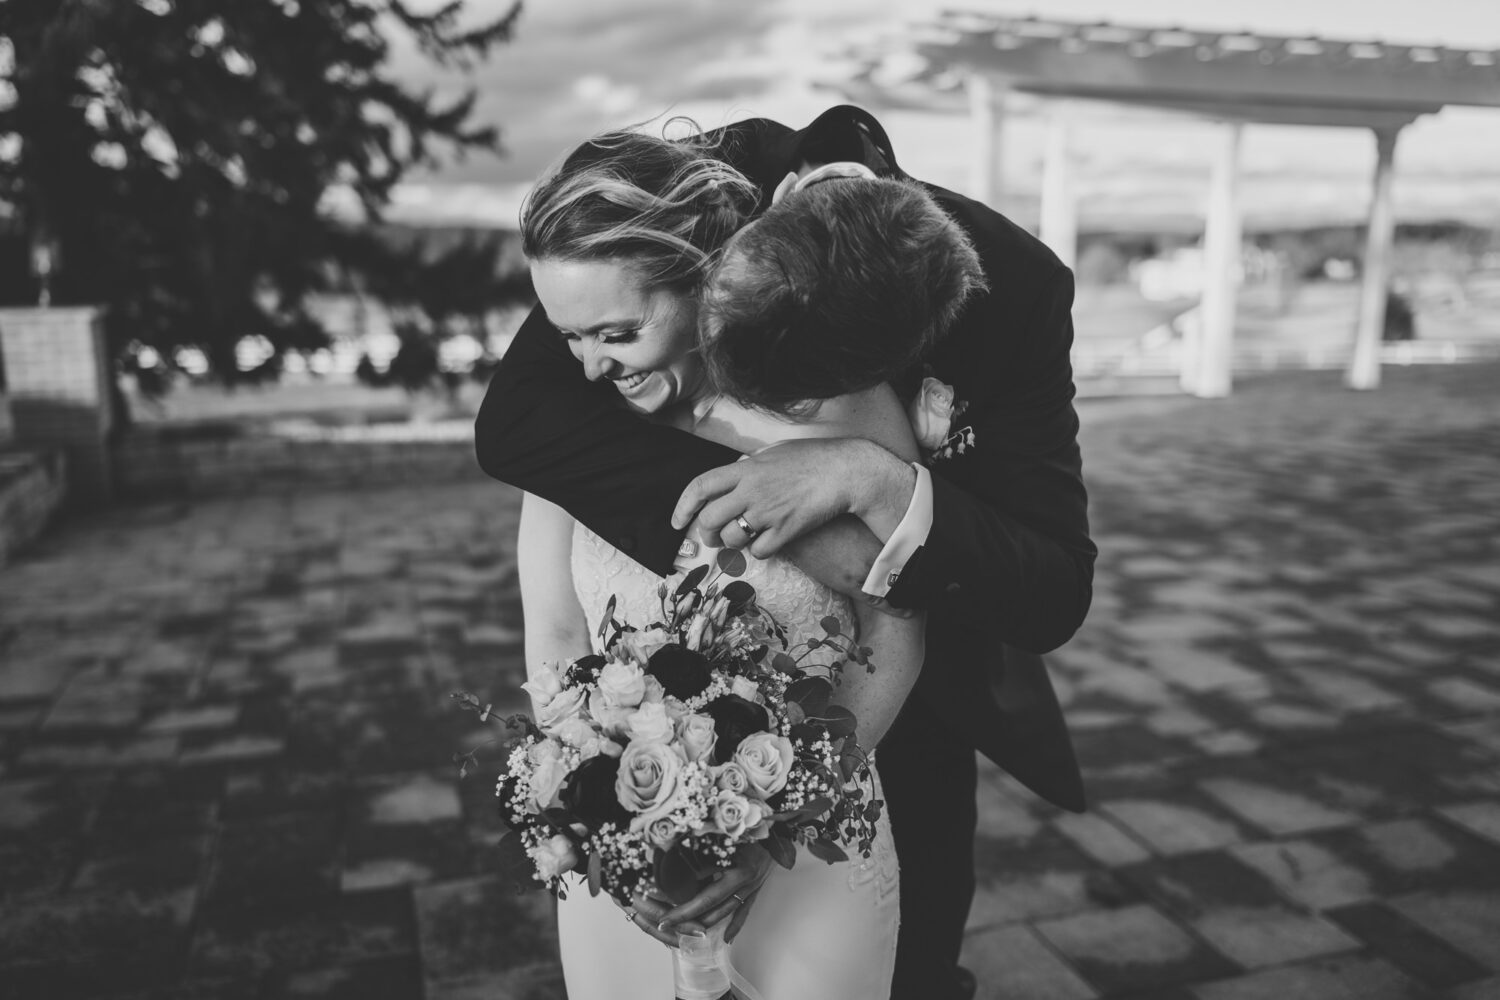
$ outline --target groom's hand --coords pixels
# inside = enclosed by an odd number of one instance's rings
[[[664,901],[648,896],[639,896],[634,900],[635,922],[658,940],[675,947],[680,933],[698,933],[728,918],[725,939],[733,942],[749,915],[750,907],[774,864],[768,852],[757,844],[746,844],[737,849],[733,864],[722,871],[691,900],[671,909]]]
[[[862,438],[792,440],[771,446],[730,465],[710,470],[689,483],[673,512],[672,525],[680,530],[695,522],[698,535],[705,543],[746,549],[759,558],[771,557],[790,542],[842,514],[853,514],[865,523],[883,543],[899,523],[911,500],[915,476],[911,467],[888,450]],[[749,535],[738,521],[741,517],[755,532]]]

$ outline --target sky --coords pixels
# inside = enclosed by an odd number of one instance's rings
[[[436,71],[407,47],[397,47],[396,72],[411,83],[445,92],[469,84],[479,89],[478,118],[501,128],[503,156],[475,155],[431,173],[413,176],[398,192],[391,217],[412,222],[513,226],[521,196],[547,166],[582,139],[605,128],[686,114],[707,129],[750,116],[770,116],[797,128],[845,97],[825,84],[840,76],[842,50],[928,20],[940,8],[1132,25],[1213,29],[1500,49],[1500,19],[1493,0],[1238,0],[1051,0],[1034,4],[950,0],[534,0],[521,13],[515,37],[465,80]],[[1207,192],[1213,133],[1203,122],[1092,104],[1082,109],[1073,142],[1083,226],[1193,226]],[[1363,130],[1251,126],[1241,151],[1248,227],[1296,221],[1356,221],[1365,213],[1374,142]],[[1397,154],[1397,218],[1467,218],[1500,225],[1500,109],[1449,108],[1404,130]],[[960,190],[967,186],[974,137],[964,116],[877,110],[904,168],[914,176]],[[1002,209],[1024,221],[1035,215],[1046,108],[1040,101],[1021,99],[1006,124]],[[510,0],[468,0],[474,18],[502,11]]]

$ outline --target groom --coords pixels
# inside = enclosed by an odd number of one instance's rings
[[[976,749],[1054,805],[1083,809],[1080,778],[1061,713],[1039,655],[1069,640],[1089,609],[1095,548],[1089,538],[1070,368],[1072,275],[1045,246],[1003,216],[962,196],[929,186],[938,203],[970,232],[991,288],[967,305],[947,338],[924,361],[964,406],[950,429],[954,446],[928,468],[910,466],[866,441],[802,441],[779,445],[748,459],[701,439],[641,422],[623,447],[617,429],[606,446],[593,427],[622,420],[610,390],[589,384],[539,307],[522,326],[491,383],[476,422],[476,455],[487,474],[558,503],[601,536],[657,573],[669,575],[685,529],[764,556],[779,550],[825,583],[890,607],[927,609],[927,656],[917,688],[879,749],[880,769],[901,867],[901,927],[892,997],[958,1000],[974,993],[974,980],[957,964],[974,885]],[[800,132],[761,118],[720,129],[720,154],[762,188],[762,206],[791,174],[825,163],[859,162],[883,176],[903,177],[881,125],[860,108],[832,108]],[[871,570],[860,580],[828,580],[822,555],[858,536]],[[877,538],[853,520],[858,516],[900,525],[889,538]],[[824,305],[813,298],[801,306],[814,314]],[[814,322],[838,323],[848,317],[821,315]]]

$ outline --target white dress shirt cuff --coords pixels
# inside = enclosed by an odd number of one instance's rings
[[[875,561],[861,589],[872,598],[884,598],[896,583],[910,558],[926,541],[931,529],[933,514],[933,494],[930,473],[926,467],[918,463],[912,463],[916,473],[916,481],[912,497],[906,512]]]

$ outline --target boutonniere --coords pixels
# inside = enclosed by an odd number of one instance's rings
[[[918,445],[927,456],[927,465],[960,454],[974,445],[975,437],[972,426],[964,426],[954,430],[953,425],[967,408],[967,402],[956,400],[953,387],[934,377],[929,376],[924,378],[920,389],[909,405],[908,414]]]

